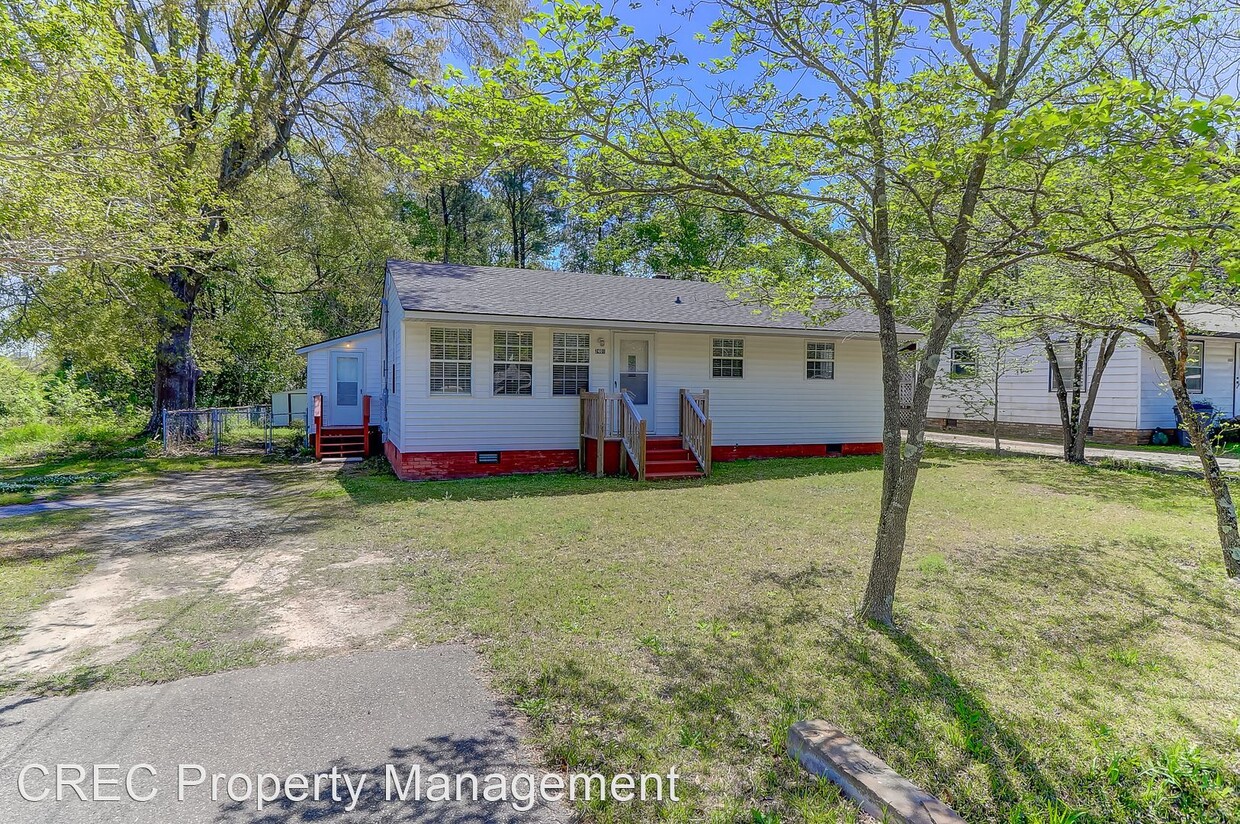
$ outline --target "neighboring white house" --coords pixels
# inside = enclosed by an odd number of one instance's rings
[[[678,477],[706,472],[713,461],[755,457],[878,453],[882,445],[881,365],[875,317],[853,310],[822,326],[810,326],[799,314],[774,315],[730,299],[719,285],[663,279],[391,261],[387,264],[380,328],[298,349],[307,356],[307,389],[313,407],[318,395],[323,439],[356,437],[366,403],[370,410],[368,421],[398,475],[409,480],[581,468],[636,471],[639,461],[646,477]],[[702,448],[703,433],[710,433],[709,450]]]
[[[1175,429],[1174,405],[1161,362],[1131,335],[1124,336],[1105,369],[1090,423],[1092,439],[1104,443],[1149,443],[1155,429]],[[1236,367],[1240,335],[1240,319],[1234,311],[1212,306],[1199,306],[1181,313],[1192,332],[1188,382],[1194,401],[1210,402],[1225,418],[1236,416],[1238,387]],[[1059,407],[1048,358],[1040,341],[1015,347],[1008,357],[1012,367],[1000,376],[999,407],[1000,433],[1011,437],[1031,436],[1060,437],[1061,425]],[[931,428],[972,432],[990,432],[990,410],[979,410],[964,397],[974,383],[954,376],[969,371],[976,356],[985,357],[986,344],[966,338],[945,352],[929,407],[928,421]],[[1083,386],[1087,386],[1099,357],[1096,343],[1086,357]],[[1059,355],[1061,366],[1073,363],[1070,351]]]

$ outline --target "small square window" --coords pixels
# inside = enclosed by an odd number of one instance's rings
[[[949,375],[954,378],[962,378],[973,377],[977,375],[977,362],[975,350],[969,347],[952,347],[950,351],[950,368]]]
[[[807,342],[806,347],[806,379],[829,380],[834,379],[834,358],[835,352],[834,343],[824,342]]]
[[[744,340],[739,338],[714,338],[712,342],[712,377],[719,378],[743,378]]]

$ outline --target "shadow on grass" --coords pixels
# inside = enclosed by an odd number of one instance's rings
[[[620,492],[643,492],[685,489],[857,472],[881,471],[881,458],[872,456],[776,459],[739,461],[716,464],[712,476],[703,479],[638,483],[626,477],[596,477],[573,472],[497,476],[488,478],[413,482],[399,480],[385,462],[369,461],[359,468],[342,470],[338,477],[342,490],[358,505],[411,501],[415,502],[444,500],[465,501],[505,500],[514,498],[570,496]]]

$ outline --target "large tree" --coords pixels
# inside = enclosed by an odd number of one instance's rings
[[[150,225],[140,258],[126,255],[127,278],[161,300],[155,319],[153,423],[162,409],[193,406],[198,375],[192,341],[200,304],[210,283],[232,277],[227,250],[247,183],[287,152],[295,138],[325,149],[357,138],[374,113],[405,98],[410,82],[435,76],[441,50],[453,39],[480,53],[494,54],[514,29],[523,7],[511,0],[233,0],[130,0],[101,6],[107,26],[98,26],[116,70],[96,80],[116,117],[129,131],[130,142],[106,154],[110,171],[130,195],[120,201]],[[45,1],[9,4],[7,24],[16,31],[16,57],[33,65],[47,63],[39,35],[49,20],[80,11],[78,3]],[[48,260],[67,257],[55,252],[65,240],[50,220],[37,244],[53,250]],[[39,158],[63,136],[34,129],[32,157]],[[95,184],[73,180],[72,169],[66,175],[67,191]],[[140,186],[122,179],[132,171]]]
[[[814,266],[788,268],[760,263],[723,269],[740,289],[757,280],[763,301],[817,315],[823,298],[864,303],[877,315],[884,375],[883,486],[874,555],[860,615],[890,625],[913,493],[924,450],[925,415],[941,355],[958,320],[1001,288],[1000,272],[1038,252],[1037,231],[1047,215],[1041,168],[1001,149],[1004,139],[1030,110],[1050,100],[1065,104],[1105,64],[1127,13],[1143,14],[1136,5],[1007,0],[987,7],[957,0],[841,3],[719,0],[695,5],[695,19],[712,18],[706,38],[717,50],[707,67],[714,79],[684,77],[689,60],[667,36],[648,41],[597,8],[563,3],[537,21],[540,39],[498,71],[483,73],[479,85],[448,89],[444,117],[462,131],[483,130],[496,143],[540,140],[557,149],[578,194],[603,202],[660,195],[694,207],[742,215],[813,251]],[[899,395],[904,344],[897,316],[917,316],[924,330],[906,440],[902,440]]]

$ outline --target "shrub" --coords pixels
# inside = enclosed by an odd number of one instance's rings
[[[8,358],[0,357],[0,426],[9,426],[39,421],[45,416],[47,409],[40,377]]]

